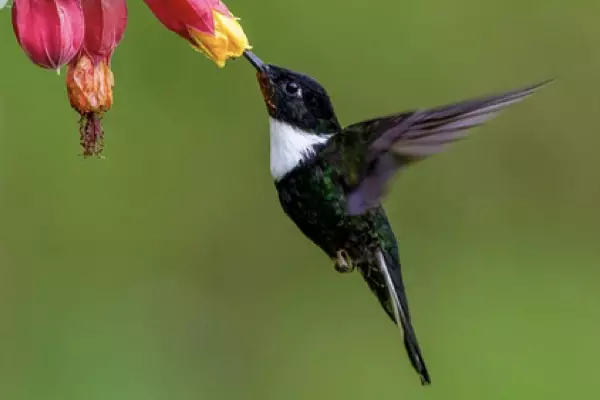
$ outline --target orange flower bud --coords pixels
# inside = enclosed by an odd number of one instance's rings
[[[72,107],[81,114],[94,112],[97,113],[102,113],[109,110],[112,105],[113,99],[112,88],[114,85],[114,77],[110,68],[105,60],[100,61],[95,65],[90,57],[86,55],[82,55],[69,65],[68,64],[66,81],[69,98]]]
[[[81,54],[78,58],[68,65],[67,70],[66,81],[68,96],[72,107],[81,114],[80,127],[80,140],[84,157],[101,154],[104,146],[103,133],[100,123],[104,112],[109,110],[113,102],[113,96],[114,76],[106,60],[101,60],[96,65],[88,55]]]

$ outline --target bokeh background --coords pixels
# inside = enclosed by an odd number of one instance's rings
[[[600,2],[595,0],[551,1],[391,1],[228,1],[229,7],[240,17],[257,53],[266,60],[315,75],[329,90],[344,124],[413,107],[432,106],[513,88],[556,76],[559,81],[506,113],[465,142],[403,174],[385,203],[398,235],[415,326],[434,382],[430,388],[421,388],[396,331],[358,275],[335,274],[327,257],[300,234],[280,209],[269,173],[267,118],[251,67],[241,59],[221,70],[159,24],[141,2],[131,1],[129,29],[113,60],[116,82],[114,107],[105,119],[107,160],[79,158],[77,114],[68,107],[63,76],[32,66],[15,42],[7,9],[0,13],[1,82],[0,87],[0,399],[4,400],[389,399],[588,399],[600,397],[600,124],[597,117],[600,109]]]

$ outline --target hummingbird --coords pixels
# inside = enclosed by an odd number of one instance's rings
[[[252,52],[248,50],[243,54],[256,70],[258,83],[269,115],[270,137],[270,170],[283,212],[295,223],[296,227],[329,257],[336,271],[343,273],[358,270],[390,319],[399,326],[410,363],[419,376],[422,385],[429,385],[431,381],[412,323],[401,268],[397,241],[389,220],[382,206],[382,201],[395,174],[420,161],[444,150],[452,143],[466,137],[470,129],[489,121],[505,108],[526,98],[550,81],[546,81],[517,90],[428,109],[419,109],[367,120],[343,127],[338,120],[326,89],[310,76],[274,65],[265,63]]]

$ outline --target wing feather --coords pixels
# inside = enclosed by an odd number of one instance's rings
[[[386,191],[390,181],[398,170],[413,163],[443,151],[451,144],[467,137],[471,129],[484,124],[495,117],[506,108],[525,99],[550,82],[544,82],[498,95],[479,98],[426,110],[418,110],[365,121],[347,127],[341,134],[334,137],[324,154],[335,167],[339,170],[348,192],[348,212],[355,215],[360,214],[379,204]]]

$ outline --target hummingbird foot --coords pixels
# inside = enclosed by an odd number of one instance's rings
[[[334,268],[337,272],[342,273],[347,273],[352,272],[355,268],[353,261],[348,254],[344,249],[341,249],[336,252],[336,258],[333,259],[334,264]]]

